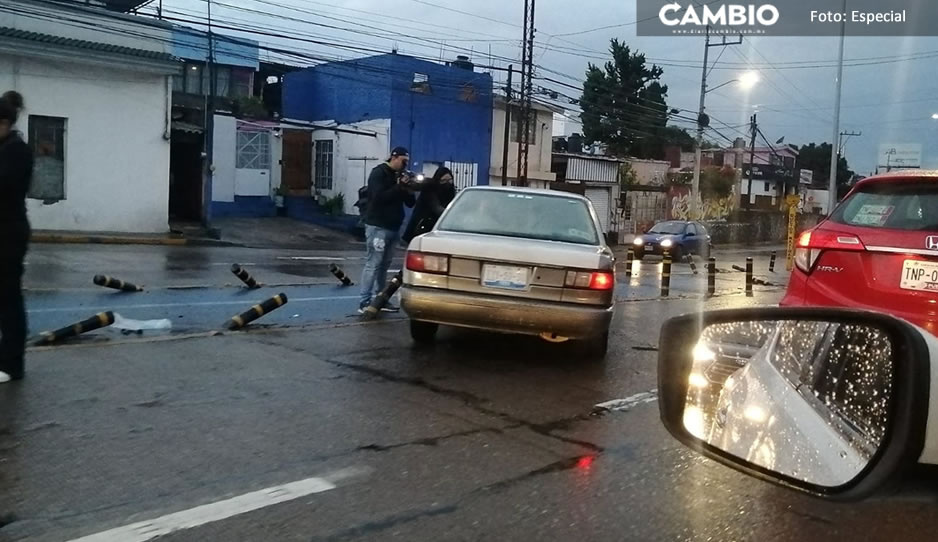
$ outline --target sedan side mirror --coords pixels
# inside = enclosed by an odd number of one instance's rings
[[[826,308],[762,308],[711,312],[678,317],[667,321],[661,331],[658,371],[661,419],[671,435],[695,451],[747,475],[830,500],[858,500],[885,490],[886,486],[899,481],[916,462],[938,463],[938,435],[934,444],[926,446],[925,436],[929,405],[930,351],[938,354],[938,340],[909,323],[880,313]]]
[[[692,232],[687,232],[686,235],[686,237],[695,237],[696,235],[696,233]]]

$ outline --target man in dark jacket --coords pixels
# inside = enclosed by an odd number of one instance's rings
[[[360,312],[370,305],[374,295],[385,288],[387,280],[387,273],[393,257],[394,247],[398,241],[400,229],[405,215],[403,206],[413,207],[416,197],[407,187],[406,181],[401,174],[406,169],[409,159],[408,150],[402,147],[396,147],[392,152],[388,161],[375,167],[369,176],[368,185],[368,202],[364,217],[367,257],[361,281]],[[393,311],[399,310],[388,302],[382,310]]]
[[[22,97],[18,93],[11,91],[0,96],[0,232],[0,314],[0,383],[21,379],[24,375],[24,357],[27,326],[22,287],[24,261],[30,232],[25,203],[31,180],[33,168],[32,152],[14,128],[20,111],[23,107]]]

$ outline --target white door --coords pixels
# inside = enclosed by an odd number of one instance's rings
[[[237,134],[237,139],[235,181],[235,195],[242,196],[270,196],[271,190],[271,155],[270,132],[266,130],[246,130],[238,129]]]
[[[585,191],[585,195],[591,202],[597,214],[604,233],[610,231],[610,225],[611,213],[610,209],[611,193],[611,187],[588,187]]]
[[[455,186],[457,190],[477,185],[477,175],[478,167],[476,163],[467,163],[446,161],[445,164],[453,173]]]

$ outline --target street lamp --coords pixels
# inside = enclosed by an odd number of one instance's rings
[[[700,103],[697,121],[698,125],[695,154],[695,161],[691,193],[691,211],[695,219],[698,218],[698,199],[701,170],[703,134],[704,129],[709,125],[709,118],[705,113],[705,98],[706,94],[733,83],[739,83],[739,87],[744,91],[749,91],[761,80],[757,71],[748,71],[741,74],[737,77],[711,88],[706,88],[706,57],[705,59],[704,76],[700,98]]]

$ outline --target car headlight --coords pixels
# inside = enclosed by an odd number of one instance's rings
[[[673,245],[673,241],[670,239],[665,239],[660,243],[662,247],[667,248],[671,247]]]
[[[643,239],[640,237],[636,237],[633,242],[634,245],[638,246],[642,246],[644,243]]]

